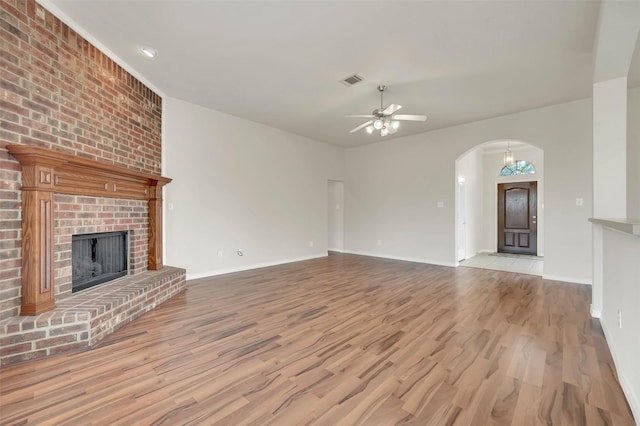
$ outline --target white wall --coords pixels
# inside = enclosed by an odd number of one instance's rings
[[[455,262],[455,241],[454,220],[455,178],[454,162],[458,155],[454,145],[427,134],[423,134],[346,150],[345,181],[346,236],[344,249],[349,252],[453,266]],[[437,207],[438,202],[442,203],[442,208]]]
[[[524,147],[511,148],[516,160],[526,160],[532,163],[536,169],[536,173],[532,175],[500,176],[499,173],[503,166],[503,152],[487,152],[483,157],[483,220],[482,251],[496,252],[497,248],[497,183],[514,182],[537,181],[537,207],[538,211],[537,244],[537,255],[544,256],[544,239],[545,233],[544,224],[544,153],[541,149],[528,145]]]
[[[165,189],[166,241],[166,263],[185,267],[189,278],[193,278],[289,261],[326,255],[328,238],[327,183],[328,179],[343,180],[344,165],[342,149],[172,98],[165,98],[165,174],[174,179]],[[237,256],[236,249],[244,250],[244,257]]]
[[[640,87],[628,90],[627,129],[627,217],[640,219]]]
[[[592,209],[592,107],[590,99],[581,100],[386,141],[347,150],[345,167],[346,251],[447,265],[455,265],[455,159],[473,147],[488,141],[510,139],[524,141],[545,150],[545,277],[568,281],[589,283],[591,279],[591,227],[587,220]],[[575,198],[584,198],[583,207],[576,207]],[[438,202],[444,203],[442,209],[437,206]]]
[[[603,308],[600,320],[606,335],[609,346],[613,356],[620,381],[636,418],[640,420],[640,365],[638,361],[640,353],[640,311],[638,307],[640,299],[640,287],[638,279],[640,275],[640,237],[625,234],[605,227],[603,231],[603,272],[605,287],[605,294],[603,300]],[[622,327],[618,327],[618,310],[621,310]]]
[[[623,218],[627,212],[626,192],[627,174],[626,169],[627,147],[627,76],[610,80],[594,83],[593,90],[593,159],[594,199],[593,216],[599,218]]]
[[[471,258],[482,249],[483,221],[483,155],[481,150],[472,150],[457,160],[457,178],[464,177],[464,196],[465,210],[463,219],[466,223],[465,240],[458,243],[463,243],[465,247],[465,258]],[[460,200],[460,194],[456,193],[456,200]],[[459,191],[460,184],[456,187]],[[460,207],[456,204],[456,208]]]

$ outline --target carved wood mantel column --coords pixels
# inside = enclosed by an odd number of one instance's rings
[[[54,194],[65,194],[130,199],[149,200],[149,234],[148,269],[156,270],[162,268],[163,247],[162,242],[162,187],[172,181],[169,178],[128,169],[123,167],[85,159],[68,154],[38,147],[18,145],[10,145],[6,148],[22,164],[22,298],[21,315],[36,315],[55,307],[53,247],[54,241],[53,217],[55,209],[54,202]]]
[[[149,226],[149,233],[148,260],[148,270],[158,270],[163,268],[163,251],[162,240],[163,242],[162,226],[158,227],[153,227]],[[149,223],[162,223],[163,220],[162,209],[163,200],[162,195],[162,184],[160,184],[156,181],[151,183],[150,189],[149,212]]]
[[[53,276],[53,211],[52,167],[45,164],[34,165],[29,164],[23,165],[22,186],[22,250],[23,254],[22,277],[23,285],[21,315],[35,315],[53,308],[55,305]],[[27,256],[26,253],[38,253],[38,256]],[[25,287],[25,282],[30,284]]]

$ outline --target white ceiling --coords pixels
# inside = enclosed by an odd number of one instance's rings
[[[583,0],[530,1],[305,1],[232,1],[48,0],[52,4],[167,95],[321,141],[348,147],[379,141],[382,137],[361,131],[352,135],[348,131],[365,120],[343,117],[348,114],[367,114],[379,106],[378,84],[388,85],[384,103],[403,104],[402,114],[427,114],[426,123],[404,122],[394,138],[590,96],[593,78],[593,47],[600,2]],[[365,80],[350,88],[339,81],[355,72]],[[139,54],[142,44],[160,51],[153,61]]]

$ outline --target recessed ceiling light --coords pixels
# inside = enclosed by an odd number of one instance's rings
[[[141,48],[142,53],[146,55],[146,56],[150,58],[154,58],[157,56],[158,52],[158,51],[150,47],[146,47],[146,46]]]

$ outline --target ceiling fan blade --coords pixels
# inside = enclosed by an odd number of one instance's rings
[[[418,121],[426,121],[427,117],[424,115],[394,115],[393,118],[395,120]]]
[[[349,117],[366,118],[372,118],[375,116],[371,114],[363,114],[361,115],[347,115],[344,117]]]
[[[358,126],[351,130],[350,129],[350,133],[352,133],[356,132],[361,129],[373,123],[372,119]]]
[[[383,110],[383,115],[390,115],[402,108],[402,105],[392,104]]]

